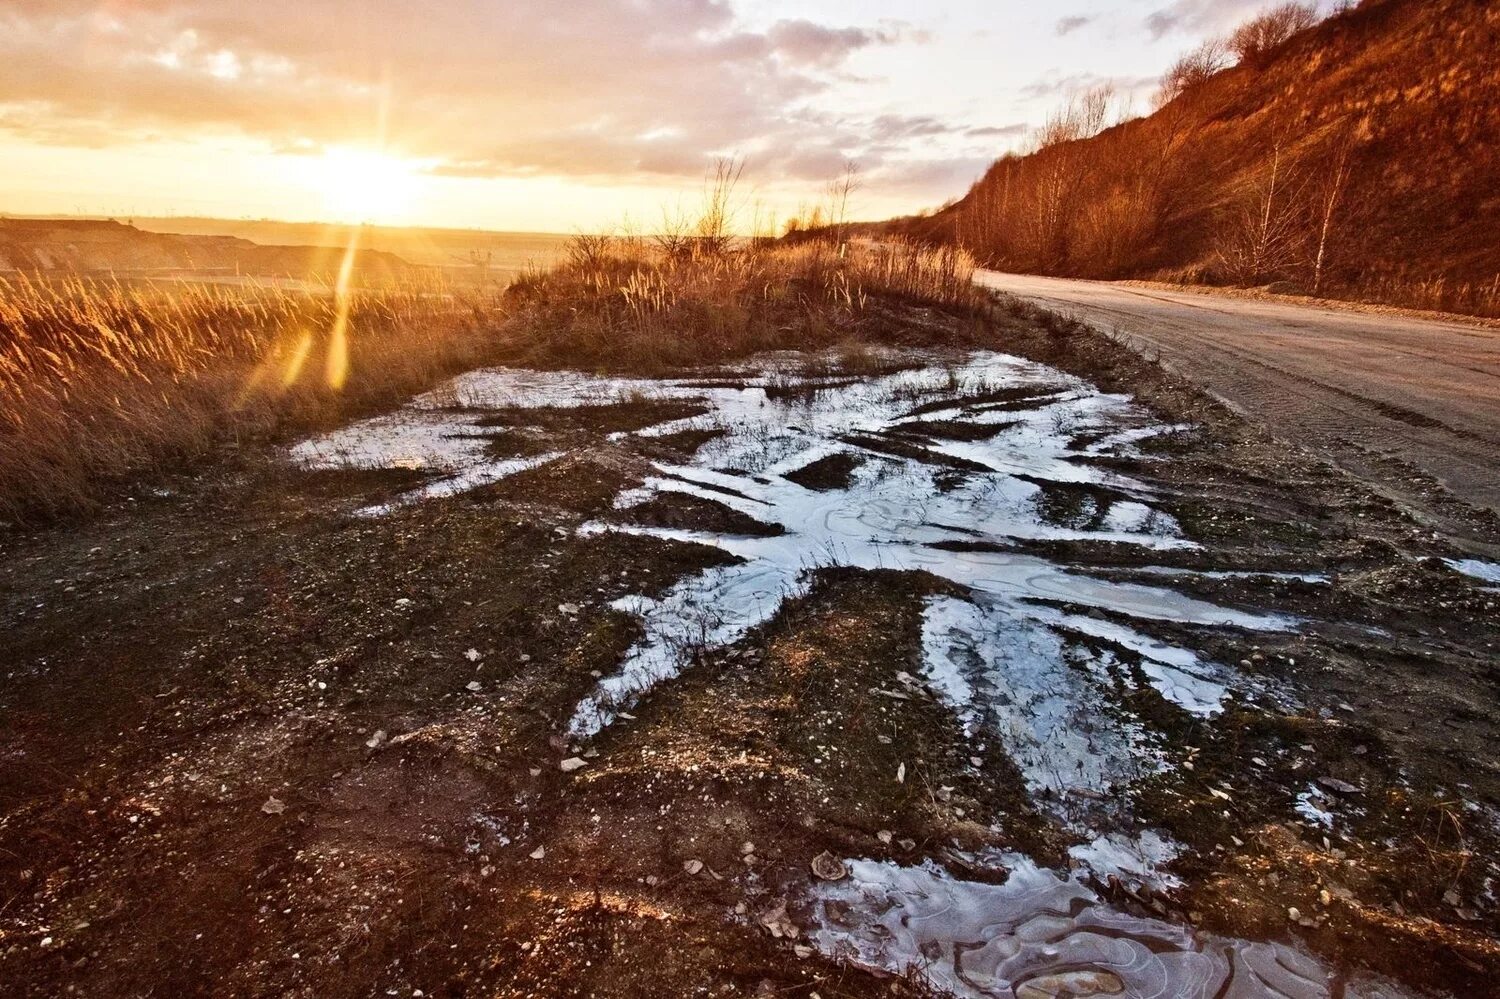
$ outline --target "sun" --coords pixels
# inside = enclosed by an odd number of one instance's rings
[[[400,222],[406,219],[421,186],[421,164],[374,150],[345,147],[330,147],[313,160],[317,186],[323,198],[323,208],[331,220],[347,222]]]

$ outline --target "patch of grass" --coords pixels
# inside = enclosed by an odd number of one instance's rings
[[[987,296],[973,285],[974,261],[962,250],[899,244],[864,246],[823,242],[780,244],[754,242],[738,250],[667,253],[641,240],[588,238],[562,267],[520,279],[509,291],[508,304],[514,311],[506,333],[520,360],[541,364],[589,364],[650,372],[744,356],[759,350],[838,348],[845,356],[860,356],[860,343],[902,341],[907,332],[883,314],[880,306],[897,302],[959,313],[976,313],[987,307]]]
[[[527,275],[501,295],[425,281],[349,291],[348,283],[312,292],[259,286],[137,284],[111,280],[0,280],[0,522],[38,521],[89,510],[128,485],[173,471],[225,447],[311,430],[397,403],[453,373],[494,361],[652,371],[737,357],[762,349],[831,347],[864,367],[879,361],[866,344],[931,336],[954,315],[984,309],[985,295],[972,285],[973,261],[962,251],[899,245],[863,248],[812,242],[794,246],[752,242],[736,249],[720,243],[667,250],[644,240],[580,237],[566,262],[553,270]],[[943,321],[903,322],[891,303],[926,305]]]
[[[397,402],[444,376],[482,363],[499,302],[478,292],[458,293],[433,281],[364,290],[289,291],[267,286],[181,285],[161,286],[81,279],[46,282],[22,278],[0,281],[0,520],[35,520],[87,510],[129,481],[165,472],[223,446],[318,426]]]

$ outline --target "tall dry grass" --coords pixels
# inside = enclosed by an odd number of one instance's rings
[[[922,305],[960,313],[979,313],[987,307],[987,296],[973,284],[974,259],[963,249],[905,244],[856,245],[809,241],[794,244],[753,241],[732,252],[664,252],[644,240],[588,238],[562,266],[523,278],[510,288],[507,303],[513,314],[506,328],[522,359],[534,363],[582,363],[654,371],[686,364],[710,363],[767,349],[815,349],[858,340],[900,341],[912,330],[893,305]]]
[[[964,251],[899,245],[871,247],[748,244],[739,248],[698,244],[667,252],[651,241],[581,237],[567,262],[552,270],[528,275],[501,295],[426,282],[347,292],[290,291],[268,286],[146,285],[87,280],[0,279],[0,521],[23,522],[86,510],[130,481],[173,470],[224,447],[333,424],[363,411],[391,405],[459,370],[496,362],[657,370],[777,348],[813,348],[864,340],[899,340],[909,331],[888,309],[896,301],[956,310],[979,311],[986,299],[972,284],[973,262]]]
[[[21,277],[0,281],[0,520],[18,522],[87,509],[126,479],[167,470],[230,443],[329,423],[356,411],[396,402],[443,375],[481,362],[493,320],[493,302],[427,282],[351,293],[289,291],[267,286],[143,285],[81,279],[45,281]]]

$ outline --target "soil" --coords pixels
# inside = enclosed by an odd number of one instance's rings
[[[592,740],[572,745],[563,735],[572,707],[618,664],[639,626],[609,603],[630,593],[659,594],[680,578],[730,557],[715,548],[622,534],[575,535],[650,469],[650,447],[689,454],[712,434],[679,434],[633,450],[606,435],[647,415],[606,406],[558,415],[556,434],[594,445],[463,496],[397,507],[381,518],[349,516],[412,485],[414,472],[294,472],[278,456],[202,470],[70,527],[0,538],[0,609],[5,629],[0,736],[0,978],[12,995],[853,996],[924,995],[919,978],[884,979],[824,958],[793,936],[818,854],[962,863],[958,852],[997,845],[1063,868],[1070,842],[997,744],[976,754],[952,712],[918,682],[922,600],[952,585],[918,573],[822,569],[812,590],[736,646],[707,653]],[[983,341],[1129,392],[1188,429],[1151,444],[1131,468],[1203,549],[1148,553],[1152,566],[1248,566],[1268,575],[1182,578],[1173,585],[1225,605],[1291,610],[1319,623],[1284,635],[1195,634],[1196,647],[1297,693],[1284,712],[1237,702],[1213,719],[1188,718],[1140,683],[1120,689],[1170,733],[1177,761],[1139,796],[1140,817],[1185,844],[1176,892],[1100,884],[1118,906],[1241,936],[1297,940],[1336,966],[1373,969],[1430,994],[1489,995],[1500,972],[1500,919],[1493,894],[1500,769],[1493,754],[1500,682],[1500,595],[1447,568],[1454,544],[1316,454],[1281,443],[1107,338],[1065,324],[997,313]],[[647,523],[735,532],[749,527],[716,503],[658,499],[631,514]],[[1068,543],[1069,560],[1124,579],[1148,556],[1116,545]],[[1340,822],[1331,834],[1296,809],[1310,783]],[[857,469],[821,462],[802,470],[808,488],[834,488]],[[1058,495],[1058,518],[1087,518],[1088,495]],[[1496,542],[1493,522],[1474,513],[1464,535]],[[1314,566],[1326,585],[1268,574]],[[974,343],[973,319],[952,318],[953,340]],[[924,343],[943,320],[923,311]]]

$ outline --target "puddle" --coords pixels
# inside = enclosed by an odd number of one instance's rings
[[[1120,706],[1126,694],[1148,689],[1190,715],[1214,715],[1233,691],[1253,698],[1257,691],[1234,671],[1149,635],[1149,621],[1260,631],[1293,630],[1296,618],[1214,605],[1170,589],[1173,570],[1160,570],[1163,584],[1114,581],[1017,550],[1030,540],[1111,542],[1146,551],[1194,548],[1149,485],[1105,468],[1100,456],[1142,458],[1135,445],[1176,428],[1154,422],[1125,396],[1107,394],[1046,366],[1001,354],[977,353],[866,378],[796,376],[785,356],[755,362],[739,379],[636,380],[506,369],[471,372],[401,411],[296,446],[293,457],[308,467],[401,467],[427,469],[438,477],[394,504],[458,492],[551,460],[550,455],[498,462],[487,454],[484,411],[503,407],[513,425],[529,410],[634,401],[694,401],[701,413],[609,435],[616,442],[710,429],[721,432],[683,464],[659,464],[644,484],[617,496],[615,517],[582,526],[582,535],[627,532],[716,546],[737,559],[682,580],[659,598],[628,596],[614,606],[640,618],[644,635],[613,674],[577,706],[568,726],[573,737],[592,736],[653,686],[676,675],[693,650],[730,645],[773,617],[786,600],[807,594],[817,566],[924,571],[959,585],[964,596],[928,600],[922,636],[928,680],[978,738],[999,738],[1035,793],[1045,790],[1056,816],[1082,830],[1100,828],[1114,794],[1167,764],[1157,736]],[[751,535],[632,525],[630,508],[674,496],[718,504],[771,529]],[[1087,499],[1088,517],[1049,517],[1059,491]],[[838,474],[802,475],[812,465]]]
[[[715,546],[735,559],[682,579],[659,597],[627,596],[613,606],[640,619],[642,635],[615,671],[577,705],[567,728],[575,739],[594,735],[655,686],[676,676],[696,651],[733,645],[810,589],[817,567],[835,566],[927,572],[954,585],[953,594],[928,597],[922,621],[923,680],[953,711],[975,743],[1001,741],[1037,801],[1078,838],[1069,858],[1083,870],[1169,885],[1177,844],[1134,823],[1130,788],[1172,764],[1165,736],[1127,706],[1140,697],[1157,698],[1188,716],[1213,717],[1232,695],[1251,700],[1280,696],[1186,646],[1163,641],[1152,624],[1265,632],[1295,630],[1294,616],[1217,605],[1171,588],[1176,581],[1259,577],[1323,584],[1318,575],[1140,565],[1143,552],[1195,549],[1149,485],[1112,470],[1105,457],[1148,461],[1136,445],[1175,428],[1155,423],[1126,397],[1107,394],[1045,366],[1000,354],[978,353],[870,377],[799,377],[786,357],[758,360],[744,372],[675,380],[637,380],[502,369],[472,372],[400,411],[296,446],[292,456],[305,467],[404,467],[430,472],[427,485],[360,513],[379,516],[402,504],[461,492],[556,459],[557,453],[499,461],[488,446],[485,412],[504,408],[510,429],[526,425],[526,411],[639,401],[695,403],[696,414],[606,435],[617,444],[692,431],[716,432],[688,460],[656,463],[642,485],[616,495],[611,515],[579,527],[581,537],[623,532]],[[986,858],[1011,872],[1001,885],[957,880],[941,867],[853,860],[849,879],[814,889],[810,939],[825,955],[893,975],[916,969],[958,996],[1306,997],[1396,999],[1403,994],[1383,984],[1345,981],[1290,946],[1227,939],[1114,910],[1080,882],[1013,855]],[[745,534],[633,523],[632,509],[686,499],[733,511],[719,523],[745,525]],[[1116,543],[1134,552],[1116,571],[1039,557],[1025,547],[1034,540]],[[1297,802],[1304,819],[1331,821],[1314,789]]]
[[[1500,585],[1500,564],[1471,559],[1444,559],[1445,563],[1452,569],[1472,578],[1496,585]]]
[[[825,955],[871,971],[893,974],[915,973],[954,996],[1041,999],[1052,997],[1116,996],[1143,999],[1400,999],[1406,994],[1383,982],[1346,980],[1315,959],[1286,945],[1224,938],[1163,921],[1127,915],[1103,903],[1088,887],[1015,854],[984,858],[1010,872],[1001,885],[959,880],[931,861],[916,868],[869,860],[850,861],[848,879],[816,886],[811,897],[809,942]]]

